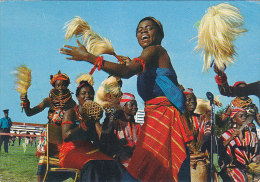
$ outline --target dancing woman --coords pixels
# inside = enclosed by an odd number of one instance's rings
[[[91,141],[96,142],[95,129],[99,121],[86,121],[84,115],[83,103],[94,100],[94,90],[92,86],[86,81],[82,81],[78,87],[77,86],[76,95],[79,103],[80,104],[66,111],[65,111],[62,124],[62,130],[63,142],[62,147],[60,151],[59,157],[60,163],[62,167],[71,168],[76,168],[81,170],[81,176],[80,181],[120,181],[122,175],[124,171],[123,167],[111,158],[104,154],[100,152],[97,148]]]
[[[178,181],[178,174],[182,164],[186,157],[185,143],[191,141],[193,138],[188,128],[184,117],[182,113],[185,109],[184,101],[185,97],[178,85],[177,76],[173,68],[167,51],[161,46],[161,42],[164,36],[163,28],[161,23],[153,17],[144,17],[139,23],[136,30],[136,36],[139,44],[143,49],[141,55],[127,64],[118,64],[103,60],[102,58],[89,53],[83,45],[77,39],[78,47],[66,45],[60,49],[60,53],[70,55],[67,59],[71,60],[84,61],[97,65],[106,72],[112,75],[122,78],[129,78],[138,74],[137,86],[139,94],[145,102],[145,113],[146,111],[145,121],[134,152],[128,167],[129,172],[136,178],[143,181]]]

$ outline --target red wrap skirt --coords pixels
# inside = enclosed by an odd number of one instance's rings
[[[178,181],[178,173],[181,166],[186,157],[185,143],[193,140],[192,134],[188,128],[186,121],[183,115],[170,103],[166,97],[158,97],[145,102],[145,114],[144,123],[141,129],[141,134],[140,134],[137,142],[136,147],[128,167],[128,170],[132,176],[142,181],[157,181],[155,182],[164,181]]]
[[[91,142],[87,141],[75,141],[71,142],[63,142],[63,144],[59,154],[59,158],[61,167],[82,169],[85,164],[91,160],[113,160],[113,159],[102,153],[97,149],[95,148]]]

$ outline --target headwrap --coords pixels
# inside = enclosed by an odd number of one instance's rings
[[[242,111],[246,111],[242,108],[236,107],[235,106],[232,110],[230,117],[233,118],[236,114],[237,113]]]
[[[59,80],[63,80],[67,81],[68,85],[70,84],[70,80],[68,76],[64,73],[60,73],[60,72],[59,70],[58,74],[57,74],[54,76],[51,75],[50,85],[51,84],[54,88],[54,85],[55,81]]]
[[[150,17],[146,17],[141,20],[138,25],[143,21],[147,20],[151,20],[152,21],[157,25],[158,29],[162,36],[163,39],[164,35],[163,27],[160,21],[154,18],[155,17],[148,16]]]
[[[193,91],[193,89],[192,88],[188,88],[186,89],[182,92],[186,95],[190,94],[194,94]]]
[[[237,82],[232,86],[235,87],[241,84],[247,84],[247,83],[243,81],[239,81]]]
[[[135,96],[133,94],[127,93],[123,93],[120,103],[120,106],[123,107],[126,103],[130,101],[135,100]]]

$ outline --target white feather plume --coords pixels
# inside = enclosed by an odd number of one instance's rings
[[[115,52],[110,40],[106,38],[101,37],[99,34],[92,30],[89,24],[80,17],[78,16],[66,23],[67,24],[63,27],[66,28],[65,40],[71,39],[75,34],[75,37],[82,37],[82,41],[86,48],[88,52],[92,54],[97,56],[103,54],[108,54],[115,55]]]
[[[240,27],[244,24],[242,15],[240,13],[239,9],[229,4],[225,3],[221,3],[220,5],[214,6],[209,7],[207,11],[201,20],[198,30],[198,45],[194,48],[197,52],[201,50],[203,55],[204,62],[203,71],[208,70],[210,67],[213,58],[217,67],[222,70],[224,69],[225,65],[229,65],[235,60],[233,56],[236,55],[235,48],[233,42],[237,37],[246,31],[246,29]]]

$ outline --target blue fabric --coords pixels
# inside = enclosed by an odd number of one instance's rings
[[[7,118],[4,117],[0,119],[0,128],[4,129],[5,128],[10,128],[12,124],[11,121],[11,119],[9,117]]]
[[[138,92],[142,99],[145,101],[152,99],[159,96],[166,96],[171,103],[178,109],[182,112],[184,112],[185,108],[184,101],[185,103],[185,96],[181,90],[178,85],[177,76],[173,68],[146,68],[145,72],[143,73],[138,76],[137,85]]]

